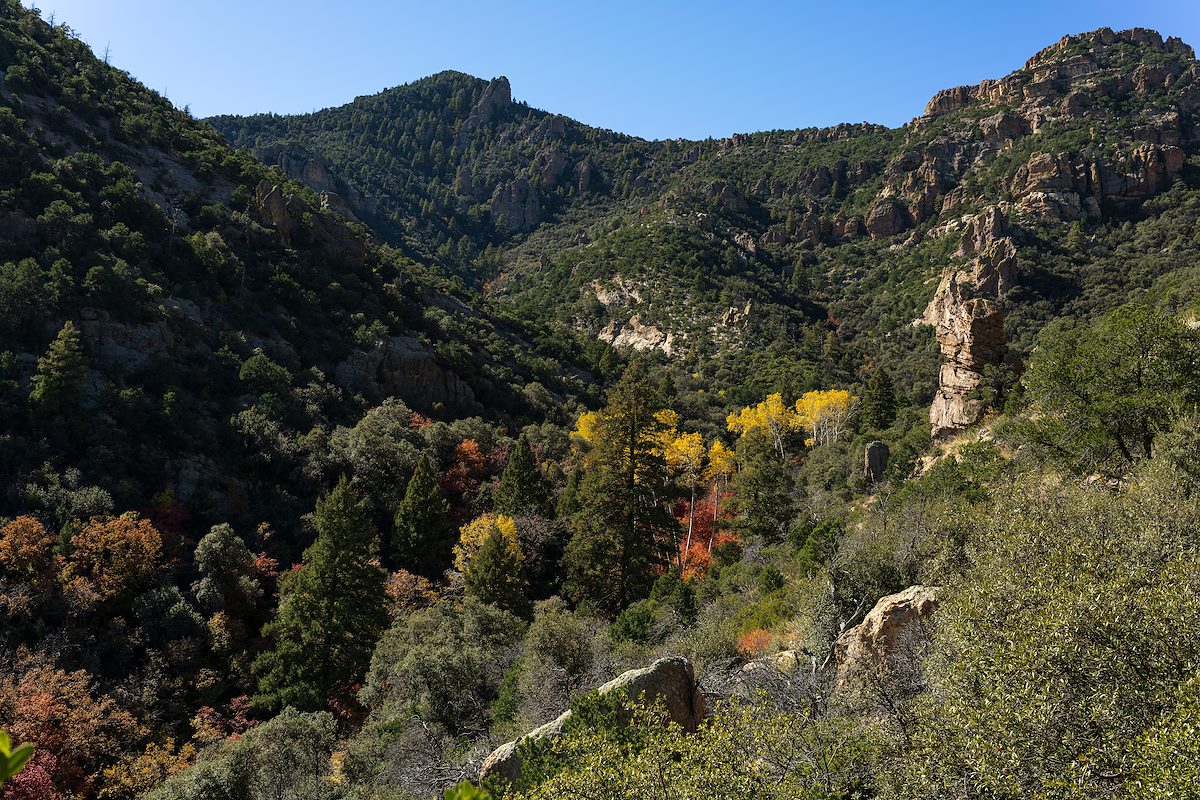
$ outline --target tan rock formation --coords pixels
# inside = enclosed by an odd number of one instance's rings
[[[939,372],[939,387],[929,411],[933,438],[941,438],[966,428],[978,421],[984,409],[972,395],[982,384],[986,367],[1003,363],[1006,352],[1003,311],[997,302],[1010,287],[1016,262],[1016,246],[1007,235],[1007,220],[1001,208],[992,207],[967,221],[958,251],[961,256],[975,256],[964,268],[948,268],[919,322],[934,326],[938,343],[945,360]]]
[[[833,655],[837,668],[837,683],[845,686],[859,670],[887,670],[889,657],[894,654],[903,637],[917,624],[931,619],[938,606],[937,588],[917,585],[880,599],[860,624],[846,631],[834,642]]]
[[[597,337],[617,348],[630,348],[638,351],[659,350],[667,355],[671,355],[675,340],[675,333],[661,331],[655,324],[643,324],[638,315],[634,315],[623,325],[612,319]]]
[[[865,226],[872,239],[879,239],[889,237],[906,230],[909,226],[909,216],[907,211],[901,203],[891,198],[885,198],[876,203],[866,217]]]
[[[601,696],[623,691],[631,701],[644,696],[647,702],[661,701],[665,706],[669,719],[688,731],[694,731],[707,716],[708,711],[704,696],[698,688],[692,664],[682,656],[657,660],[648,668],[629,671],[600,687],[597,691]],[[519,748],[523,742],[541,740],[561,735],[572,711],[567,711],[556,719],[532,731],[519,739],[501,745],[486,758],[480,770],[480,781],[495,776],[511,781],[519,777],[522,763]],[[628,724],[628,717],[618,721],[622,724]]]
[[[472,125],[485,124],[490,122],[506,110],[512,103],[511,85],[507,77],[501,76],[491,80],[485,88],[479,100],[468,117],[467,124]]]
[[[497,230],[505,233],[524,232],[532,230],[541,222],[541,209],[539,192],[525,177],[520,178],[497,185],[489,201],[489,213],[491,221]]]
[[[1036,153],[1014,173],[1011,185],[1023,208],[1035,214],[1049,215],[1062,220],[1079,219],[1083,216],[1100,216],[1100,202],[1107,201],[1117,203],[1139,202],[1167,189],[1184,167],[1185,151],[1172,144],[1145,143],[1139,146],[1114,165],[1098,160],[1089,160],[1063,153],[1056,154]],[[1165,118],[1159,120],[1166,130],[1157,128],[1146,132],[1148,137],[1172,139],[1170,129],[1178,126],[1178,120]]]

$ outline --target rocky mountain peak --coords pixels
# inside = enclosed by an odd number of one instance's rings
[[[1194,49],[1177,37],[1169,37],[1165,40],[1159,32],[1145,28],[1135,28],[1119,31],[1107,27],[1088,32],[1065,36],[1056,43],[1045,48],[1028,59],[1025,65],[1025,70],[1035,70],[1066,61],[1071,61],[1084,54],[1098,61],[1105,61],[1115,47],[1123,44],[1180,55],[1190,59],[1195,59]]]
[[[926,105],[924,117],[931,118],[954,112],[975,104],[999,107],[1061,106],[1061,113],[1076,114],[1084,110],[1082,106],[1065,101],[1097,88],[1103,80],[1108,91],[1131,88],[1141,93],[1168,86],[1188,68],[1187,61],[1195,61],[1194,49],[1177,37],[1164,38],[1156,31],[1140,27],[1119,31],[1104,28],[1090,32],[1066,36],[1030,57],[1022,69],[997,80],[984,80],[980,84],[955,87],[937,92]]]
[[[489,122],[494,119],[512,104],[511,86],[507,77],[501,76],[492,79],[485,88],[479,100],[470,115],[471,119],[477,119],[482,122]]]

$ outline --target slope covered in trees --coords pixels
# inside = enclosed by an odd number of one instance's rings
[[[641,142],[512,103],[507,83],[446,73],[315,115],[214,120],[238,148],[94,56],[66,29],[6,1],[0,4],[0,653],[0,728],[37,749],[0,798],[257,798],[598,797],[1174,797],[1196,785],[1197,575],[1200,191],[1195,161],[1196,63],[1186,45],[1143,31],[1069,36],[1002,80],[940,93],[909,127],[761,133],[718,142]],[[665,656],[688,658],[709,714],[696,730],[667,722],[668,708],[590,690]],[[469,788],[492,750],[570,709],[562,735],[523,749],[524,772]],[[935,395],[966,417],[932,443],[927,407]],[[921,621],[870,639],[875,623],[917,596]]]

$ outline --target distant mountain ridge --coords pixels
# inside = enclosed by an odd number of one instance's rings
[[[1109,296],[1099,300],[1086,269],[1052,271],[1073,227],[1106,228],[1144,218],[1143,203],[1182,182],[1192,187],[1200,77],[1193,49],[1178,39],[1139,28],[1070,35],[1032,56],[1022,68],[1002,78],[937,92],[920,115],[897,130],[868,124],[738,135],[719,141],[646,141],[595,129],[512,102],[509,82],[445,73],[317,114],[289,117],[215,118],[212,123],[231,139],[300,180],[315,168],[370,202],[364,216],[381,236],[430,257],[483,288],[493,302],[631,350],[656,351],[713,379],[748,386],[744,396],[781,381],[797,389],[855,380],[864,363],[886,358],[911,380],[915,397],[935,405],[933,429],[955,431],[981,413],[969,397],[982,389],[986,372],[1019,370],[1020,353],[1045,320],[1074,304],[1086,315],[1104,309],[1147,278],[1108,273],[1100,280]],[[909,326],[914,318],[935,325],[943,367],[930,336]],[[972,353],[971,339],[996,341],[984,357]],[[964,270],[990,282],[938,280]],[[990,239],[975,241],[986,218]]]

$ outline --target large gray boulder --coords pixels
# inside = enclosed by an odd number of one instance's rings
[[[647,702],[661,701],[671,721],[688,731],[694,731],[707,715],[706,702],[696,683],[693,666],[688,659],[681,657],[659,659],[647,668],[628,671],[597,689],[600,696],[623,690],[631,701],[643,696]],[[556,719],[515,740],[500,746],[485,759],[480,771],[480,782],[494,775],[512,782],[520,776],[522,763],[519,749],[521,744],[528,741],[537,741],[561,735],[572,712],[568,710]],[[621,723],[628,724],[627,716]]]

